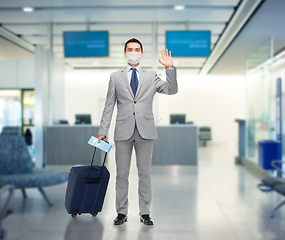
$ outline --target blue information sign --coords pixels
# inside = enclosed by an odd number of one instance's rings
[[[107,57],[109,54],[109,50],[108,31],[88,31],[84,32],[65,32],[63,33],[64,45],[64,53],[65,57]]]
[[[206,57],[210,55],[211,39],[211,32],[209,31],[166,31],[166,48],[170,51],[171,51],[173,57]]]

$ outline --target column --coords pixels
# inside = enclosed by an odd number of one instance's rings
[[[36,101],[35,108],[35,157],[36,161],[35,166],[41,168],[44,166],[44,127],[47,122],[47,116],[46,112],[47,108],[47,87],[48,79],[47,56],[47,52],[43,46],[36,46],[35,57],[35,103]]]

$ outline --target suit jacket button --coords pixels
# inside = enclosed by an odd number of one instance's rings
[[[136,104],[136,101],[134,101],[134,104]]]
[[[135,113],[132,114],[135,115]]]

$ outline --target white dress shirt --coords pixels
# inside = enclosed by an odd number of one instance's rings
[[[131,68],[133,68],[129,65],[126,66],[127,76],[130,83],[131,81],[132,72]],[[139,77],[141,69],[141,68],[139,64],[136,68],[136,72],[138,81],[139,81]]]

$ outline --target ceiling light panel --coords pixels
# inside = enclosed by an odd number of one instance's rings
[[[25,12],[33,12],[35,10],[33,8],[29,7],[24,7],[23,10]]]
[[[185,9],[185,6],[178,5],[174,7],[174,9],[180,11]]]

